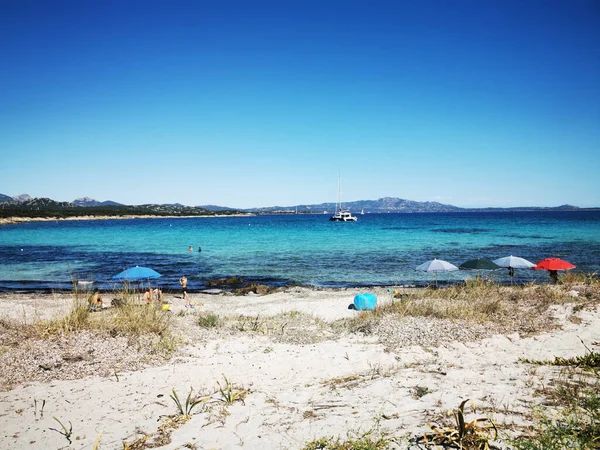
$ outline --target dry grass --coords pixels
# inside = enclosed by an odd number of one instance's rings
[[[138,337],[149,334],[153,334],[165,339],[170,339],[171,315],[168,311],[164,311],[159,307],[144,304],[126,292],[120,297],[127,299],[117,307],[108,308],[97,312],[89,312],[87,298],[75,292],[71,310],[64,316],[49,320],[35,322],[30,331],[35,331],[38,337],[49,337],[67,334],[85,330],[92,330],[99,333],[114,336],[123,336]]]
[[[442,289],[428,288],[405,294],[401,300],[396,300],[381,304],[375,311],[361,313],[347,324],[351,330],[368,333],[374,332],[383,318],[393,315],[400,319],[410,317],[422,317],[453,321],[461,321],[468,325],[485,325],[492,324],[498,331],[530,333],[543,331],[552,327],[552,320],[549,307],[569,303],[575,303],[577,308],[600,302],[600,282],[595,278],[583,278],[591,282],[582,282],[581,276],[574,276],[562,280],[561,285],[531,284],[520,286],[504,286],[482,279],[469,280],[462,284]],[[578,292],[575,297],[572,291]]]
[[[52,319],[38,320],[31,323],[18,319],[0,319],[0,340],[2,344],[0,351],[0,389],[28,380],[70,379],[82,377],[92,373],[107,375],[123,370],[134,370],[150,363],[157,363],[171,356],[182,339],[173,334],[172,315],[158,307],[139,304],[136,296],[118,306],[95,312],[88,311],[87,296],[75,292],[70,302],[70,309]]]
[[[196,325],[211,335],[229,335],[241,333],[268,336],[275,342],[302,344],[310,344],[338,337],[340,333],[333,330],[330,324],[308,314],[295,311],[291,311],[271,316],[248,316],[244,315],[232,316],[217,316],[211,313],[197,313]]]
[[[537,362],[563,366],[558,378],[545,385],[538,392],[544,399],[541,405],[533,409],[536,420],[533,425],[524,430],[523,434],[511,440],[510,445],[517,450],[561,450],[567,448],[591,450],[600,448],[600,373],[597,366],[597,354],[589,354],[569,359],[556,358],[552,361],[543,361]]]

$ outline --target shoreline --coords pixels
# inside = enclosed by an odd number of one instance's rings
[[[168,219],[186,218],[233,217],[248,217],[270,215],[284,216],[303,215],[310,215],[321,216],[325,213],[317,212],[307,212],[295,213],[291,212],[254,212],[230,214],[221,214],[193,215],[189,216],[179,215],[135,215],[137,214],[115,216],[107,215],[100,215],[92,216],[88,215],[67,217],[0,217],[0,226],[4,225],[34,222],[76,220],[107,220],[130,219],[142,219],[146,218],[151,219],[163,218]],[[477,209],[461,211],[425,211],[417,212],[387,211],[389,213],[402,215],[407,214],[444,214],[495,213],[516,213],[563,212],[595,212],[600,211],[600,207],[592,208],[579,208],[575,210],[567,209],[554,209],[550,208],[530,209],[517,209],[495,210],[493,208],[487,209]],[[375,214],[386,214],[386,212],[372,213]]]
[[[140,215],[132,215],[112,216],[108,215],[92,216],[81,216],[63,217],[59,218],[55,217],[12,217],[0,218],[0,226],[4,225],[26,223],[32,222],[73,221],[113,220],[130,219],[169,219],[192,218],[203,218],[226,217],[245,217],[254,216],[257,214],[251,213],[245,214],[225,214],[203,215],[181,216]]]

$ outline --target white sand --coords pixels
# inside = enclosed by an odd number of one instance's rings
[[[172,433],[172,443],[160,448],[177,449],[190,442],[200,449],[300,449],[310,440],[327,435],[346,437],[348,432],[368,431],[378,419],[382,428],[398,437],[422,433],[433,415],[455,408],[464,399],[471,399],[477,405],[495,409],[494,417],[500,422],[517,423],[541,400],[533,392],[557,374],[557,369],[546,366],[532,366],[518,362],[519,358],[544,359],[581,355],[586,351],[580,340],[593,349],[600,340],[600,310],[582,310],[577,313],[580,323],[569,321],[569,306],[556,308],[563,330],[530,337],[498,336],[467,344],[458,343],[432,348],[410,347],[388,354],[375,337],[348,336],[312,345],[293,345],[274,342],[267,337],[245,335],[189,345],[184,350],[190,356],[168,364],[107,378],[91,377],[81,380],[26,383],[0,395],[0,447],[4,449],[41,448],[91,448],[100,433],[100,449],[123,449],[123,440],[131,443],[142,431],[155,434],[161,417],[177,413],[174,403],[169,396],[174,387],[183,401],[192,386],[196,391],[213,390],[224,374],[234,383],[250,390],[245,402],[229,405],[216,401],[210,404],[212,411],[195,414],[190,421]],[[291,292],[262,296],[228,297],[195,294],[192,300],[205,305],[197,308],[224,314],[269,315],[295,310],[307,312],[327,321],[353,316],[356,312],[346,308],[358,290],[318,291],[297,288]],[[25,320],[47,315],[64,307],[68,297],[46,298],[35,306],[24,295],[0,299],[0,318],[12,315]],[[65,437],[49,428],[61,429],[53,416],[73,425],[73,444],[69,446]],[[357,385],[331,387],[332,379],[360,375]],[[174,313],[183,310],[183,300],[175,298]],[[416,386],[429,392],[419,398],[414,395]],[[45,403],[43,418],[39,411],[43,399]],[[467,419],[482,416],[469,413]],[[383,289],[378,291],[382,299],[386,294]]]

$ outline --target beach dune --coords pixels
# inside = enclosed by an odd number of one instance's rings
[[[173,359],[159,364],[149,364],[137,370],[105,369],[101,360],[78,361],[90,369],[84,378],[29,381],[8,386],[0,393],[0,438],[4,449],[39,448],[92,448],[97,440],[101,449],[119,449],[142,441],[166,449],[189,448],[247,449],[264,448],[302,449],[309,441],[326,436],[352,438],[373,429],[396,438],[392,448],[410,448],[409,438],[428,431],[427,423],[469,398],[468,417],[492,416],[500,424],[527,425],[533,405],[541,402],[535,391],[559,374],[552,366],[533,366],[520,362],[520,358],[541,359],[579,355],[600,343],[600,313],[595,306],[574,311],[570,304],[553,307],[552,313],[560,328],[530,336],[496,334],[472,341],[453,340],[433,345],[409,345],[391,349],[375,335],[342,332],[337,335],[311,339],[309,334],[299,334],[301,342],[291,342],[280,335],[264,333],[186,332],[187,340]],[[195,311],[185,311],[183,299],[173,297],[173,315],[192,324],[199,314],[216,313],[222,317],[279,317],[292,314],[302,315],[313,329],[360,314],[347,308],[359,289],[325,290],[295,288],[264,296],[232,296],[193,294],[192,301],[199,304]],[[31,321],[68,310],[69,296],[39,296],[3,294],[1,299],[0,315],[4,319]],[[184,404],[190,390],[207,400],[196,407],[186,423],[174,424],[167,418],[179,412],[171,396],[174,389]],[[389,301],[386,288],[377,290],[381,301]],[[102,376],[89,373],[94,364]],[[240,396],[228,403],[227,393]]]

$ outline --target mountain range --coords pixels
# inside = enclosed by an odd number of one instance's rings
[[[99,201],[89,197],[78,198],[70,202],[58,202],[48,198],[33,198],[27,194],[11,197],[0,193],[0,208],[4,210],[17,208],[31,210],[50,209],[76,209],[80,208],[125,210],[129,213],[140,211],[146,214],[158,213],[164,215],[170,212],[177,215],[188,214],[194,215],[211,213],[238,212],[262,214],[285,213],[317,213],[322,214],[333,213],[336,207],[336,203],[306,204],[287,206],[275,206],[243,209],[214,205],[185,206],[179,203],[167,204],[126,205],[109,200],[105,201]],[[583,209],[572,205],[563,205],[554,207],[468,208],[463,208],[437,202],[421,202],[391,197],[386,197],[375,200],[362,200],[344,203],[344,208],[351,210],[355,214],[362,211],[366,213],[409,213],[432,212],[459,212],[534,211],[544,210],[565,211],[579,210]]]

